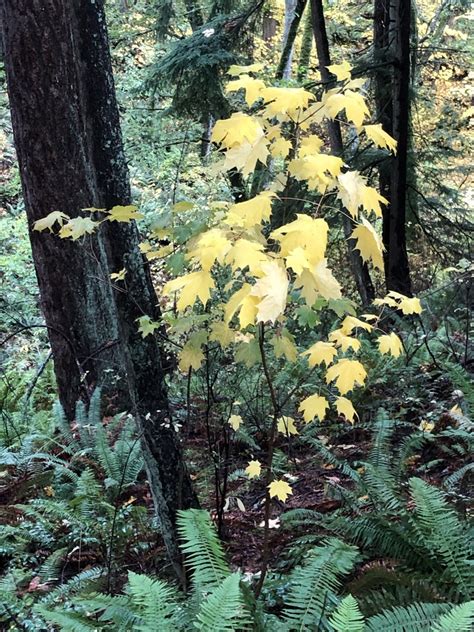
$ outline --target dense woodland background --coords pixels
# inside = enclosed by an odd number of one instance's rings
[[[0,630],[204,630],[469,631],[474,621],[473,582],[469,512],[474,399],[471,143],[472,10],[465,0],[373,0],[267,0],[251,4],[234,0],[77,0],[4,0],[1,8],[0,185]],[[347,111],[311,129],[323,141],[321,152],[343,158],[345,169],[358,170],[388,201],[374,225],[385,247],[381,265],[361,256],[351,235],[357,224],[341,203],[296,176],[286,177],[262,233],[267,237],[300,214],[323,216],[330,228],[326,257],[342,289],[342,298],[322,294],[309,306],[290,293],[287,319],[229,330],[214,321],[232,277],[228,266],[218,270],[212,298],[182,310],[172,280],[191,271],[188,255],[206,230],[221,225],[225,212],[265,191],[298,150],[299,128],[286,119],[281,126],[286,153],[276,153],[248,169],[217,169],[225,139],[216,140],[215,123],[240,111],[260,115],[263,105],[246,103],[244,90],[227,91],[233,65],[245,66],[253,79],[284,88],[303,87],[317,98],[349,81],[338,74],[347,61],[371,112],[365,123],[378,124],[397,141],[397,152],[364,136]],[[300,353],[341,326],[356,322],[347,333],[367,374],[348,396],[357,412],[333,406],[309,424],[300,400],[325,384],[323,367],[309,363]],[[393,291],[408,297],[413,310],[392,299],[376,322],[381,336],[396,332],[399,341],[385,353],[356,316],[378,313],[373,301]],[[70,218],[84,218],[71,231],[56,235]],[[35,230],[52,211],[54,223]],[[272,493],[273,481],[285,485]]]

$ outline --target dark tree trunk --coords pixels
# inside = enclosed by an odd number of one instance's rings
[[[57,209],[75,217],[81,208],[100,205],[97,177],[93,166],[87,120],[83,106],[86,98],[80,76],[80,61],[78,53],[77,22],[60,0],[49,2],[47,12],[42,2],[30,0],[19,1],[5,0],[2,18],[6,58],[6,68],[13,126],[34,261],[41,295],[41,305],[49,331],[61,400],[68,414],[73,415],[76,399],[83,398],[97,385],[104,386],[104,391],[119,394],[117,406],[129,404],[127,383],[116,308],[109,280],[109,272],[103,239],[99,236],[88,237],[82,242],[61,241],[53,235],[32,231],[32,223]],[[103,369],[110,369],[110,380]],[[111,379],[116,379],[116,387],[111,386]]]
[[[184,0],[184,2],[187,14],[187,18],[190,24],[193,31],[197,30],[199,28],[204,24],[204,20],[202,10],[198,0]]]
[[[301,48],[297,76],[298,81],[302,81],[307,78],[311,56],[311,54],[313,41],[311,15],[311,9],[308,7],[305,14]]]
[[[38,0],[4,0],[3,9],[7,76],[13,124],[34,258],[41,294],[43,312],[49,330],[61,402],[71,417],[75,401],[97,384],[102,385],[107,396],[116,399],[116,409],[127,408],[136,414],[142,438],[149,480],[167,548],[177,573],[182,575],[175,535],[175,517],[178,509],[195,505],[196,501],[170,420],[159,347],[152,335],[143,339],[137,330],[136,319],[145,314],[156,320],[160,316],[150,276],[138,247],[138,232],[135,224],[111,223],[97,235],[87,237],[83,243],[72,243],[47,234],[31,231],[31,223],[54,210],[61,210],[74,217],[85,207],[109,207],[130,202],[128,172],[123,150],[102,1],[84,0],[71,4],[62,0],[50,0],[46,6]],[[109,273],[127,268],[125,291],[112,291]]]
[[[350,237],[355,224],[345,213],[342,217],[344,234],[348,244],[348,254],[357,289],[364,305],[369,304],[374,298],[375,294],[368,268],[354,248],[354,242]],[[330,84],[333,78],[327,67],[331,65],[331,61],[322,0],[310,0],[312,25],[318,58],[320,75],[322,80],[325,84]],[[340,124],[336,121],[328,121],[328,130],[332,154],[343,157],[343,145]]]
[[[381,69],[376,73],[375,90],[377,113],[383,128],[397,140],[397,154],[383,163],[380,168],[380,191],[389,201],[389,206],[383,211],[383,241],[385,248],[384,258],[386,285],[388,290],[394,290],[411,296],[411,284],[406,243],[406,221],[410,110],[410,46],[411,0],[375,0],[374,11],[374,38],[375,66],[381,65]]]

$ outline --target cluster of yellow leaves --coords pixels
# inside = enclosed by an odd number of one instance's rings
[[[143,218],[143,214],[139,213],[136,206],[130,205],[124,206],[118,205],[109,210],[96,208],[81,209],[86,212],[97,212],[105,215],[105,217],[99,221],[93,220],[89,217],[78,216],[73,218],[61,211],[54,211],[33,223],[33,230],[39,232],[47,230],[52,233],[55,225],[59,225],[59,237],[65,239],[69,238],[74,242],[85,235],[94,233],[103,221],[118,222],[123,222],[127,223],[133,220],[137,220]]]
[[[329,267],[326,255],[329,227],[324,217],[300,214],[292,221],[268,233],[268,225],[277,196],[288,177],[294,177],[322,195],[335,194],[355,223],[351,237],[364,260],[383,270],[383,244],[371,218],[381,218],[386,199],[357,171],[347,169],[342,159],[324,152],[324,142],[313,132],[312,124],[343,115],[376,146],[396,152],[396,142],[377,125],[366,124],[369,114],[361,88],[363,81],[350,79],[350,65],[343,63],[329,68],[344,85],[327,92],[318,103],[311,94],[302,89],[269,87],[260,79],[251,76],[256,67],[232,67],[227,92],[242,91],[248,107],[260,103],[259,116],[240,112],[216,123],[212,138],[224,156],[222,170],[237,169],[245,176],[254,170],[258,161],[265,164],[269,156],[283,161],[287,170],[277,174],[274,183],[253,198],[222,209],[219,223],[197,236],[188,244],[187,257],[191,267],[189,273],[166,283],[164,293],[175,300],[178,311],[183,312],[199,301],[205,307],[215,289],[227,299],[213,308],[218,320],[214,320],[208,337],[192,335],[181,354],[180,365],[183,369],[196,368],[205,355],[198,346],[212,341],[224,347],[235,344],[235,359],[249,367],[261,360],[258,325],[275,325],[270,341],[275,357],[291,362],[306,360],[310,370],[317,369],[323,373],[322,392],[310,394],[300,402],[298,410],[304,422],[323,421],[330,406],[352,424],[358,416],[348,394],[366,383],[367,371],[356,355],[362,346],[356,332],[376,332],[379,314],[363,314],[361,318],[347,314],[325,340],[317,340],[309,348],[300,350],[285,324],[290,294],[292,303],[302,300],[310,309],[318,301],[340,301],[342,294],[340,284]],[[392,292],[375,302],[375,306],[396,308],[407,314],[421,312],[419,301]],[[397,334],[381,332],[377,339],[379,352],[397,357],[404,351]],[[269,484],[269,495],[285,502],[292,491],[286,480],[275,480]],[[299,433],[294,417],[283,415],[277,421],[276,431],[287,437]],[[245,471],[250,479],[260,477],[262,467],[259,461],[251,460]],[[223,287],[218,287],[217,276],[224,267],[231,272],[231,280]],[[227,422],[237,432],[244,420],[234,413]],[[288,121],[300,128],[297,136],[288,135],[288,128]]]
[[[266,164],[270,156],[284,166],[268,189],[243,202],[219,206],[219,222],[188,241],[186,256],[190,268],[187,273],[166,283],[162,293],[172,299],[181,314],[198,302],[205,307],[216,290],[222,302],[214,301],[213,309],[207,317],[209,328],[194,330],[187,338],[179,355],[179,367],[184,372],[199,369],[206,357],[206,345],[214,343],[224,349],[234,344],[235,359],[249,367],[261,360],[260,337],[264,327],[274,326],[270,341],[275,357],[291,362],[306,361],[309,369],[323,372],[320,392],[309,394],[297,407],[305,424],[317,419],[322,422],[331,406],[352,424],[358,415],[347,395],[356,388],[365,385],[367,371],[356,355],[362,347],[356,331],[375,332],[379,315],[345,316],[339,327],[330,332],[327,340],[317,340],[309,348],[300,350],[286,325],[288,305],[305,303],[310,310],[318,300],[329,305],[342,299],[341,286],[329,267],[326,254],[329,226],[318,209],[314,215],[300,213],[290,222],[270,232],[268,227],[277,196],[291,176],[322,196],[335,195],[355,223],[351,237],[363,260],[383,270],[383,245],[376,228],[370,220],[380,218],[387,201],[358,171],[348,169],[341,158],[326,153],[323,142],[314,132],[314,124],[342,116],[373,144],[395,153],[397,144],[379,125],[366,123],[370,116],[362,88],[363,80],[351,78],[351,66],[345,62],[328,68],[342,84],[326,92],[319,101],[305,89],[269,86],[251,75],[260,69],[258,65],[230,67],[229,73],[233,78],[225,89],[230,93],[242,91],[248,107],[258,104],[258,114],[239,112],[215,123],[212,138],[223,156],[220,170],[236,169],[246,176],[254,171],[258,163]],[[56,211],[36,222],[32,228],[38,231],[59,229],[59,237],[76,240],[95,231],[103,221],[129,222],[142,217],[135,206],[117,206],[112,209],[83,209],[101,218],[75,217]],[[375,306],[399,309],[405,314],[419,314],[421,309],[420,301],[391,291],[385,298],[375,301]],[[377,339],[379,352],[397,357],[403,352],[403,344],[396,334],[383,332]],[[292,492],[290,485],[283,479],[270,482],[268,493],[284,502]],[[293,417],[280,416],[275,430],[288,437],[299,432]],[[143,337],[153,334],[160,324],[143,315],[137,323]],[[169,254],[170,246],[154,250],[148,242],[140,248],[149,261]],[[250,479],[261,476],[261,463],[253,459],[245,470]],[[227,424],[237,432],[244,421],[239,414],[231,414]],[[173,212],[187,212],[194,204],[182,201],[173,207]],[[110,274],[114,281],[123,281],[128,272],[124,269]],[[231,280],[223,287],[219,286],[224,268]]]

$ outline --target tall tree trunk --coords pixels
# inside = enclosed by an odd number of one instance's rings
[[[375,0],[374,9],[374,39],[375,65],[386,64],[376,73],[375,90],[377,113],[383,128],[397,140],[397,155],[386,160],[380,168],[380,191],[389,201],[389,206],[383,211],[383,232],[385,275],[387,289],[411,295],[411,284],[406,244],[406,220],[410,109],[410,46],[411,0]]]
[[[308,73],[313,42],[311,11],[310,7],[307,7],[304,16],[304,26],[302,40],[297,76],[298,81],[302,81],[306,78]]]
[[[349,258],[357,289],[364,305],[370,304],[375,295],[374,290],[367,265],[362,260],[359,254],[354,249],[354,242],[350,237],[355,224],[345,213],[342,217],[344,234],[347,241]],[[328,85],[333,79],[327,68],[331,63],[328,38],[326,28],[322,0],[310,0],[312,25],[318,58],[320,75],[323,82]],[[343,145],[340,125],[338,121],[328,121],[328,130],[332,154],[343,157]]]
[[[194,31],[201,27],[204,23],[204,19],[201,7],[198,0],[184,0],[184,2],[187,14],[187,18],[190,24],[193,31]]]
[[[295,41],[299,26],[306,4],[307,0],[297,0],[296,3],[286,3],[286,10],[290,13],[285,15],[285,23],[283,39],[283,48],[276,74],[276,79],[289,79],[291,76],[291,67]]]
[[[156,298],[149,274],[138,248],[138,233],[135,224],[108,223],[105,230],[84,239],[83,243],[60,241],[55,236],[31,231],[31,224],[53,210],[61,210],[72,216],[80,216],[80,210],[87,207],[109,207],[130,202],[128,172],[123,151],[102,1],[79,0],[73,5],[63,0],[49,0],[47,7],[39,0],[3,0],[3,17],[7,76],[13,126],[34,260],[40,288],[43,312],[50,335],[60,398],[69,416],[73,414],[74,402],[97,384],[103,385],[106,396],[117,399],[116,409],[130,408],[137,417],[144,450],[148,477],[168,552],[178,576],[182,577],[175,527],[176,512],[179,508],[195,505],[196,501],[170,420],[159,347],[151,335],[143,339],[137,330],[136,318],[146,314],[155,319],[159,318]],[[109,273],[127,268],[126,291],[113,292]]]

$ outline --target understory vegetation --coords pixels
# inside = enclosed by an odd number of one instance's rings
[[[402,254],[390,252],[388,215],[397,195],[385,172],[399,168],[400,139],[385,126],[388,107],[380,109],[380,81],[390,64],[378,54],[372,31],[380,2],[188,2],[106,1],[105,5],[114,77],[133,202],[80,209],[51,208],[34,222],[28,222],[3,70],[0,108],[0,629],[49,631],[142,630],[381,632],[469,632],[474,627],[472,496],[474,434],[472,200],[469,176],[469,94],[466,69],[469,56],[469,7],[463,1],[418,2],[412,8],[406,198]],[[175,529],[183,573],[178,575],[166,541],[167,525],[160,517],[146,429],[156,411],[142,411],[138,401],[125,410],[112,387],[120,379],[107,367],[105,379],[90,380],[83,364],[75,412],[68,415],[55,369],[50,325],[43,311],[29,238],[76,244],[90,260],[108,227],[136,223],[140,232],[139,250],[156,292],[157,313],[142,313],[131,325],[140,342],[154,340],[159,347],[168,407],[157,425],[175,436],[198,502],[177,511]],[[113,295],[133,294],[132,263],[124,256],[122,269],[99,270],[96,283],[108,283]],[[316,12],[323,4],[332,64],[322,64],[314,45]],[[390,264],[405,253],[406,276]],[[135,383],[129,364],[121,368],[129,385]],[[96,356],[113,346],[118,342],[108,338]],[[91,308],[89,325],[92,330],[98,313]],[[321,66],[332,68],[329,84]]]

